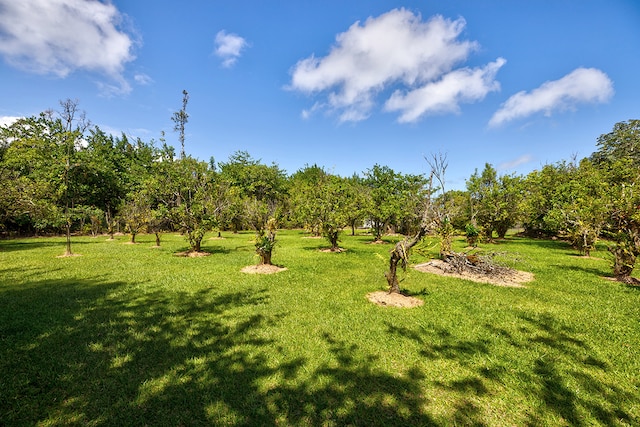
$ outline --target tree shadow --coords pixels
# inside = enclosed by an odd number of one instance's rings
[[[332,359],[312,368],[304,358],[273,359],[274,354],[286,354],[286,350],[266,333],[286,315],[265,315],[259,308],[270,304],[270,297],[266,288],[228,292],[205,289],[196,292],[140,291],[126,283],[98,279],[39,280],[34,277],[22,286],[0,290],[0,411],[0,425],[266,425],[436,425],[426,412],[420,372],[414,369],[403,375],[373,369],[370,364],[375,358],[361,353],[355,346],[327,334],[322,335]]]
[[[46,248],[59,248],[64,252],[65,246],[65,242],[61,240],[59,241],[53,241],[49,238],[43,238],[33,237],[33,238],[14,240],[0,240],[0,252],[8,252],[25,251]],[[89,241],[76,241],[72,239],[72,243],[71,241],[72,248],[93,243]]]
[[[482,399],[493,387],[502,388],[509,377],[514,375],[513,368],[493,349],[504,348],[504,343],[514,348],[514,354],[541,354],[545,356],[525,362],[526,366],[519,367],[517,373],[521,384],[515,392],[538,397],[542,404],[535,413],[527,413],[527,426],[547,425],[553,420],[562,425],[584,425],[594,418],[601,424],[610,426],[637,422],[626,408],[632,408],[640,403],[638,396],[621,387],[605,375],[612,368],[608,362],[598,357],[586,342],[579,338],[579,333],[547,313],[531,314],[519,313],[521,323],[516,330],[492,324],[484,324],[484,331],[478,332],[477,337],[461,338],[455,336],[447,330],[436,327],[429,329],[423,327],[411,328],[387,323],[388,333],[414,342],[419,349],[418,353],[429,360],[451,360],[464,367],[467,374],[446,380],[431,379],[431,384],[441,390],[456,393],[459,397],[452,403],[454,411],[450,421],[465,425],[484,425],[485,421],[476,401]],[[585,422],[585,412],[594,417]],[[580,392],[568,384],[579,384]]]

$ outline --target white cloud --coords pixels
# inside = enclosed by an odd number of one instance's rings
[[[398,121],[402,123],[416,121],[425,114],[442,113],[455,113],[459,111],[459,105],[462,101],[467,103],[482,100],[490,92],[499,90],[500,84],[494,80],[497,72],[506,61],[500,57],[497,61],[493,62],[482,68],[454,70],[446,74],[438,81],[429,83],[419,88],[411,90],[406,93],[397,90],[387,101],[384,108],[388,111],[402,111]]]
[[[560,79],[553,81],[548,81],[530,92],[521,91],[510,97],[492,117],[489,122],[489,126],[498,126],[506,122],[516,119],[529,116],[539,112],[544,112],[545,116],[550,116],[552,112],[575,109],[578,104],[589,103],[604,103],[612,98],[614,91],[612,82],[604,72],[593,68],[578,68]]]
[[[134,43],[131,36],[117,28],[122,24],[123,17],[113,4],[92,0],[0,0],[0,54],[4,56],[9,63],[32,72],[55,75],[63,78],[75,70],[95,71],[107,75],[115,84],[105,85],[119,92],[129,92],[130,87],[122,75],[126,63],[135,59],[132,51]]]
[[[406,122],[413,115],[419,116],[429,109],[424,105],[422,113],[418,113],[419,92],[412,91],[423,89],[438,80],[445,81],[447,85],[459,87],[456,99],[471,99],[477,96],[467,92],[470,76],[478,71],[462,70],[458,73],[450,73],[458,64],[463,63],[478,46],[476,42],[458,39],[467,23],[461,18],[452,21],[437,15],[426,21],[406,9],[395,9],[375,18],[369,17],[364,24],[356,22],[345,32],[337,35],[335,44],[327,56],[318,59],[313,55],[298,62],[293,68],[290,89],[304,92],[310,95],[325,93],[327,98],[327,109],[339,111],[341,121],[356,121],[366,119],[376,104],[375,97],[384,90],[394,85],[404,85],[408,93],[403,96],[398,91],[387,103],[387,110],[400,110]],[[466,81],[457,83],[456,78],[461,78]],[[437,90],[433,85],[429,90]]]
[[[18,120],[22,118],[23,117],[17,116],[0,116],[0,127],[6,127],[10,126]]]
[[[134,81],[140,85],[148,85],[153,83],[154,82],[152,78],[146,74],[142,73],[139,73],[134,75]]]
[[[497,166],[498,171],[510,170],[515,168],[521,165],[529,163],[534,159],[530,154],[525,154],[515,159],[502,163]]]
[[[223,59],[222,65],[226,68],[233,66],[241,55],[243,49],[248,46],[248,44],[245,39],[233,33],[227,34],[223,29],[217,33],[215,40],[215,54],[219,57]]]

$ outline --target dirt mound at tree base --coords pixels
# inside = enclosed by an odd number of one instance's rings
[[[452,272],[445,262],[441,260],[433,260],[426,263],[420,264],[413,267],[418,271],[469,280],[481,283],[491,284],[496,286],[515,287],[525,287],[523,284],[534,280],[534,276],[532,273],[515,270],[511,270],[508,274],[502,274],[495,276],[481,274],[477,274],[467,271],[460,273]]]
[[[377,292],[372,292],[366,295],[367,299],[373,303],[382,306],[387,306],[403,308],[411,308],[421,306],[425,303],[423,300],[417,298],[396,293],[389,294],[387,291],[375,291]]]
[[[240,272],[251,274],[272,274],[287,270],[286,268],[272,265],[261,264],[263,265],[253,265],[242,268]]]

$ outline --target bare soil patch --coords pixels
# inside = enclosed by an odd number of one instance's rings
[[[525,287],[524,283],[526,283],[534,280],[534,276],[532,273],[515,270],[510,270],[510,272],[496,276],[484,275],[466,271],[459,273],[448,271],[447,265],[444,261],[435,259],[422,264],[416,265],[414,268],[419,271],[429,273],[436,274],[444,276],[460,278],[480,283],[485,283],[497,286],[512,287]]]
[[[348,250],[343,248],[334,249],[328,248],[323,248],[325,249],[320,249],[320,252],[327,253],[340,253],[345,252]]]
[[[378,291],[367,294],[366,296],[369,301],[380,306],[386,306],[402,308],[412,308],[424,305],[424,301],[418,298],[417,298],[396,293],[389,293],[386,291]]]
[[[185,252],[180,252],[174,253],[174,256],[183,257],[188,257],[193,258],[209,256],[212,255],[208,252],[200,251],[183,251]]]
[[[281,267],[274,265],[260,264],[262,265],[255,265],[247,266],[241,269],[241,272],[249,274],[272,274],[287,270],[287,268]]]
[[[383,240],[375,240],[373,241],[368,242],[365,244],[378,245],[388,244],[390,243]]]

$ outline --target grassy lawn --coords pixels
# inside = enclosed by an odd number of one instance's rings
[[[367,301],[366,293],[386,288],[384,275],[391,245],[368,245],[369,236],[342,237],[343,253],[320,253],[326,241],[304,238],[300,231],[281,232],[273,261],[289,270],[273,275],[247,275],[240,268],[256,262],[250,235],[223,233],[225,239],[203,241],[203,249],[212,253],[210,257],[182,258],[171,255],[186,248],[183,237],[165,234],[161,248],[152,250],[153,236],[138,236],[138,245],[125,245],[126,235],[114,241],[86,237],[73,239],[73,249],[80,257],[55,258],[64,252],[64,239],[52,238],[0,241],[0,425],[115,425],[400,425],[580,426],[640,424],[640,289],[602,279],[610,273],[610,262],[604,246],[588,259],[580,257],[563,242],[531,240],[513,237],[488,249],[518,253],[522,261],[515,267],[535,273],[536,279],[524,288],[507,288],[410,271],[400,286],[426,302],[422,307],[409,309],[379,307]]]

